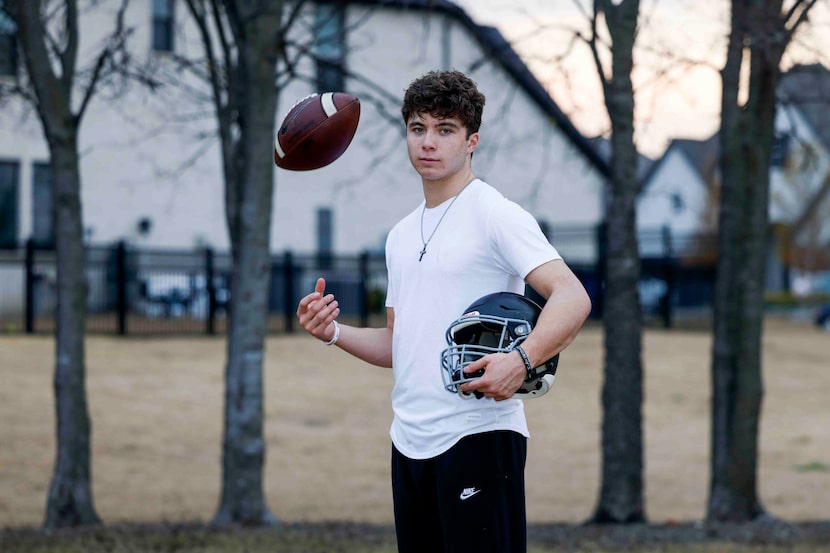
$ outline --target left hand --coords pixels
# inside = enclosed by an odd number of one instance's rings
[[[486,397],[490,397],[498,401],[508,399],[515,394],[525,380],[526,372],[523,362],[518,352],[512,351],[508,353],[496,353],[485,356],[473,362],[465,369],[464,373],[472,373],[484,368],[484,373],[480,378],[462,385],[460,389],[466,392],[478,392]]]

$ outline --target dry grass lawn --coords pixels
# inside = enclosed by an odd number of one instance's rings
[[[97,510],[105,522],[206,521],[214,514],[219,494],[225,341],[220,338],[129,339],[90,336],[87,344],[88,392],[93,428],[93,489]],[[266,363],[267,441],[266,494],[273,513],[284,521],[344,520],[377,523],[392,523],[388,469],[391,372],[369,366],[303,335],[268,338]],[[771,319],[766,326],[764,349],[765,398],[760,441],[760,496],[772,514],[793,520],[830,519],[830,335],[807,325]],[[704,516],[708,485],[710,335],[704,332],[648,330],[643,344],[646,379],[645,417],[647,512],[652,522],[697,520]],[[529,519],[533,522],[579,522],[590,515],[598,493],[602,366],[602,335],[600,327],[587,327],[562,357],[555,389],[544,398],[526,403],[532,433],[527,470]],[[54,459],[53,342],[49,337],[3,336],[0,345],[0,527],[40,525]]]

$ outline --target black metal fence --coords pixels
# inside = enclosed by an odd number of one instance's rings
[[[220,334],[225,332],[230,295],[231,258],[229,254],[207,249],[191,251],[146,250],[119,243],[110,247],[92,246],[87,248],[87,329],[90,333],[131,334]],[[327,289],[338,297],[342,320],[361,326],[385,323],[386,268],[383,254],[365,252],[359,255],[299,254],[288,252],[272,256],[268,311],[268,331],[274,333],[295,331],[295,310],[300,298],[312,291],[318,277],[326,277]],[[714,276],[713,263],[705,261],[701,246],[660,231],[641,234],[642,272],[640,290],[646,319],[670,327],[677,308],[706,306],[710,305]],[[0,250],[0,333],[50,333],[54,331],[54,311],[56,295],[56,261],[54,251],[36,248],[30,241],[22,247]],[[602,229],[559,229],[552,238],[586,288],[593,301],[593,317],[600,317],[602,310],[602,280],[605,245]]]
[[[225,332],[230,295],[231,255],[208,249],[188,251],[142,250],[120,243],[110,247],[87,247],[87,330],[92,333],[131,334],[214,334]],[[386,288],[386,268],[383,256],[366,253],[354,256],[302,255],[286,252],[272,257],[268,310],[268,331],[273,332],[290,332],[294,329],[296,306],[301,297],[312,291],[317,277],[327,278],[327,291],[336,293],[344,319],[354,324],[368,327],[374,315],[383,316],[383,304]],[[50,333],[54,330],[54,311],[56,296],[56,261],[54,251],[41,249],[28,242],[23,248],[0,250],[0,332]]]

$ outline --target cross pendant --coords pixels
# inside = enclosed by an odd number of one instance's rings
[[[421,261],[423,257],[426,252],[426,247],[424,247],[420,252],[419,261],[418,259],[419,263]]]

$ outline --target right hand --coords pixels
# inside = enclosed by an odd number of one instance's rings
[[[319,278],[316,283],[315,290],[300,300],[297,311],[297,317],[302,327],[312,335],[321,340],[326,342],[332,339],[334,334],[334,327],[333,322],[340,313],[339,305],[333,294],[325,295],[325,278]]]

